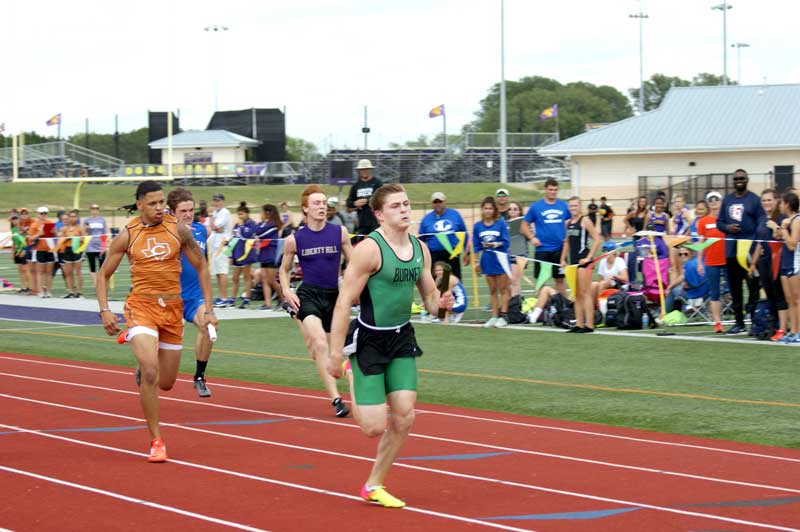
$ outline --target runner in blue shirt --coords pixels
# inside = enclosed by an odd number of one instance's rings
[[[431,254],[432,262],[443,261],[451,266],[453,274],[460,278],[461,274],[460,255],[451,259],[450,254],[440,242],[435,233],[443,233],[448,234],[448,239],[452,248],[456,247],[458,240],[454,232],[466,232],[466,226],[460,213],[456,209],[447,208],[447,199],[445,194],[441,192],[434,192],[431,198],[433,210],[426,214],[420,223],[419,232],[419,239],[427,245]]]
[[[202,326],[199,318],[207,314],[213,314],[213,309],[206,309],[197,271],[183,253],[181,259],[181,297],[183,301],[183,312],[184,320],[195,324],[198,329],[195,346],[196,360],[196,368],[193,385],[200,397],[210,397],[211,393],[207,386],[205,378],[205,372],[212,348],[212,342],[207,328]],[[201,223],[193,222],[194,208],[194,200],[191,192],[185,189],[178,188],[173,190],[168,194],[167,203],[172,213],[179,222],[189,228],[198,245],[205,255],[207,247],[208,234],[206,229]]]
[[[560,267],[562,247],[566,236],[566,221],[571,217],[567,204],[557,198],[559,188],[558,181],[550,177],[545,183],[544,190],[544,197],[531,205],[525,215],[526,224],[522,226],[521,233],[529,239],[535,248],[535,255],[534,276],[539,278],[540,262],[551,263],[552,275],[555,280],[557,290],[563,294],[565,293],[564,282],[564,274]]]

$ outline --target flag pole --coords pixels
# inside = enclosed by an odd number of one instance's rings
[[[447,151],[448,143],[447,135],[446,122],[446,113],[443,112],[442,116],[443,120],[443,143],[445,151]]]
[[[555,130],[556,136],[556,142],[560,141],[560,131],[559,120],[559,116],[558,109],[555,114],[555,118],[556,132]]]

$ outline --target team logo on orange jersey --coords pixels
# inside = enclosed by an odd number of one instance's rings
[[[171,252],[169,243],[157,242],[155,237],[151,237],[146,240],[147,247],[146,247],[141,250],[144,256],[153,260],[162,261],[166,259]]]

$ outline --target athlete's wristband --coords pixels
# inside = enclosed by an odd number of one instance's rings
[[[213,315],[214,313],[213,309],[212,311],[207,311],[203,313],[206,315]]]
[[[108,308],[104,308],[100,310],[98,314],[101,318],[103,313],[104,312],[110,312],[112,311]]]

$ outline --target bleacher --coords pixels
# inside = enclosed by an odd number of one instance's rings
[[[20,178],[82,177],[108,177],[114,175],[123,165],[124,161],[65,141],[29,145],[23,145],[18,152],[18,174]],[[2,148],[0,152],[0,180],[11,180],[13,172],[12,148]]]

